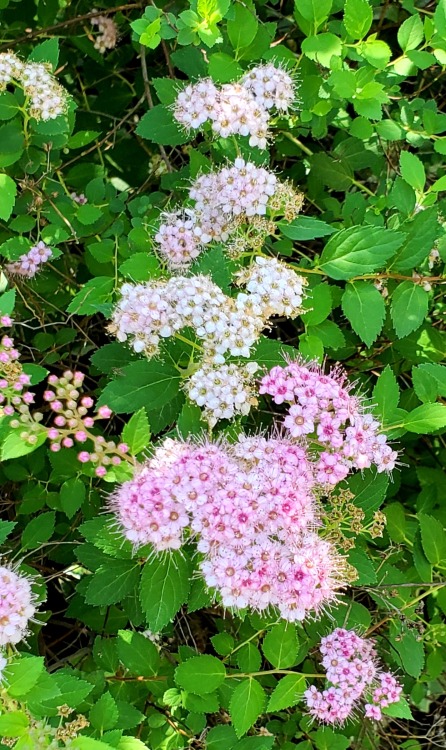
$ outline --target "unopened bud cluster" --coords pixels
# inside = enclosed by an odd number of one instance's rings
[[[291,75],[282,67],[269,63],[253,68],[241,77],[239,81],[217,87],[211,79],[202,79],[195,83],[187,85],[179,94],[175,102],[173,111],[175,119],[187,129],[202,129],[208,122],[215,136],[226,138],[232,135],[249,136],[249,146],[266,149],[269,134],[270,110],[275,109],[282,112],[288,112],[295,99],[295,83]]]
[[[30,377],[24,373],[21,365],[19,361],[20,354],[14,345],[14,341],[9,335],[4,335],[0,341],[0,417],[5,416],[12,416],[20,414],[22,410],[27,411],[28,405],[33,403],[34,395],[26,389],[30,382]],[[10,326],[12,322],[9,316],[2,316],[0,323],[5,327]]]
[[[247,292],[239,292],[236,297],[229,297],[207,276],[178,277],[134,285],[125,283],[121,289],[122,296],[115,309],[109,330],[122,342],[128,341],[136,352],[144,352],[148,359],[156,354],[161,339],[173,336],[185,327],[192,328],[203,343],[204,356],[193,374],[193,380],[187,386],[190,397],[200,405],[207,404],[206,416],[212,425],[224,414],[227,419],[238,413],[246,414],[251,403],[249,380],[257,368],[256,364],[240,367],[233,363],[226,364],[226,357],[249,357],[254,344],[272,316],[285,314],[293,318],[300,312],[305,281],[287,266],[276,259],[259,257],[251,266],[240,274],[238,281],[246,286]],[[237,391],[241,400],[237,405]]]
[[[46,121],[57,117],[65,112],[68,99],[68,95],[64,88],[60,85],[49,70],[49,66],[43,63],[21,61],[16,55],[10,52],[0,53],[0,91],[4,90],[8,84],[14,84],[22,87],[26,97],[30,99],[29,112],[36,120]]]
[[[233,165],[198,176],[193,182],[188,197],[195,202],[194,209],[182,209],[162,215],[162,222],[155,237],[156,248],[171,270],[185,269],[197,258],[205,247],[213,241],[226,243],[232,235],[246,236],[246,243],[249,247],[249,236],[251,225],[257,230],[256,246],[261,246],[266,236],[275,230],[275,223],[264,218],[266,214],[281,214],[291,222],[302,208],[303,198],[289,183],[281,183],[273,172],[238,157]]]
[[[34,277],[41,269],[42,265],[46,263],[52,256],[52,250],[43,241],[39,241],[35,246],[31,247],[29,251],[21,256],[15,261],[10,262],[5,267],[7,272],[11,274],[30,279]]]
[[[110,418],[112,413],[108,406],[100,406],[93,415],[90,413],[95,401],[89,396],[82,396],[80,391],[84,378],[84,373],[67,371],[60,378],[51,374],[48,379],[49,388],[44,392],[44,399],[55,414],[53,425],[48,430],[48,437],[50,441],[50,448],[53,452],[57,452],[64,448],[70,448],[85,444],[89,444],[89,450],[79,451],[78,458],[81,463],[92,463],[95,467],[95,474],[99,477],[104,477],[108,469],[121,463],[128,451],[128,446],[123,443],[118,444],[113,440],[107,441],[105,437],[92,431],[97,421]]]
[[[331,634],[321,639],[320,652],[322,656],[322,664],[325,668],[328,687],[321,692],[313,685],[305,693],[305,699],[310,715],[327,724],[342,724],[361,709],[366,718],[377,720],[382,719],[382,709],[399,701],[402,688],[391,673],[380,671],[377,662],[377,655],[372,642],[361,637],[352,630],[336,628]]]
[[[234,445],[210,443],[199,446],[167,439],[157,450],[152,458],[137,471],[134,478],[120,486],[112,497],[111,506],[122,534],[138,548],[150,543],[156,552],[179,548],[189,537],[195,537],[201,558],[200,569],[207,586],[217,592],[224,606],[240,609],[248,606],[261,612],[273,606],[288,621],[302,620],[336,601],[336,593],[345,583],[345,562],[332,543],[317,532],[320,525],[318,498],[322,489],[318,484],[311,453],[288,438],[240,437]]]

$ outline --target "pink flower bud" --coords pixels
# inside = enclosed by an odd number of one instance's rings
[[[44,400],[49,401],[53,401],[55,398],[55,394],[54,392],[50,390],[46,390],[43,395]]]
[[[14,408],[11,406],[5,406],[3,410],[5,416],[11,416],[13,413],[14,415]]]
[[[34,394],[28,392],[24,394],[23,395],[23,402],[28,405],[33,403],[34,401]]]
[[[86,428],[92,428],[94,425],[94,419],[91,417],[85,417],[83,420],[83,422]]]
[[[67,448],[71,448],[74,444],[74,443],[73,439],[69,437],[65,437],[62,441],[62,445]]]
[[[107,472],[106,471],[105,467],[101,466],[100,466],[95,469],[95,473],[98,477],[102,477],[106,475]]]
[[[118,456],[113,456],[111,460],[113,465],[115,465],[116,466],[121,464],[121,458]]]
[[[78,454],[78,460],[82,463],[87,463],[90,459],[90,455],[88,452],[84,451],[83,451]]]
[[[54,420],[55,425],[59,427],[64,427],[66,423],[66,420],[64,416],[62,415],[57,415]]]
[[[100,406],[97,413],[100,418],[108,419],[111,415],[112,411],[109,407],[104,405],[105,406]]]
[[[12,319],[7,315],[5,315],[0,317],[0,324],[3,326],[11,326],[12,324]]]
[[[58,452],[62,449],[61,448],[60,444],[56,443],[52,443],[54,444],[51,444],[50,449],[53,452]]]
[[[84,442],[88,439],[87,433],[84,431],[80,430],[76,432],[74,438],[75,436],[76,441],[83,443]]]
[[[59,431],[53,427],[48,430],[48,438],[51,440],[57,440],[59,437]]]
[[[81,405],[87,408],[91,408],[93,406],[94,402],[94,400],[90,397],[86,396],[81,399]]]
[[[58,384],[58,379],[56,375],[52,374],[48,376],[48,383],[53,386]]]
[[[128,445],[124,443],[119,443],[121,444],[118,444],[117,448],[119,452],[125,454],[129,452],[129,447]]]
[[[59,412],[57,411],[62,411],[63,407],[63,405],[61,401],[56,400],[51,402],[51,409],[54,411]]]

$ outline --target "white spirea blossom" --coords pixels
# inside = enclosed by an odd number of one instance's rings
[[[292,78],[285,69],[270,63],[253,68],[237,82],[224,84],[219,88],[208,78],[202,79],[196,83],[187,85],[178,95],[173,108],[174,118],[187,129],[199,129],[208,121],[211,125],[212,131],[219,137],[227,137],[231,135],[249,136],[249,144],[253,147],[265,149],[267,145],[268,131],[270,116],[269,110],[275,108],[280,111],[287,111],[295,97],[295,86]]]
[[[25,94],[31,98],[30,114],[38,120],[46,121],[57,117],[65,111],[67,95],[63,88],[56,80],[43,63],[35,63],[31,62],[24,65],[20,80],[23,86]]]
[[[290,74],[283,67],[277,67],[272,63],[268,63],[264,65],[255,66],[243,76],[240,82],[255,98],[258,104],[262,107],[267,110],[274,108],[280,111],[287,111],[292,104],[295,98],[295,84]]]
[[[13,81],[19,81],[23,70],[23,63],[15,54],[8,52],[0,53],[0,91],[4,91],[7,85]]]
[[[107,49],[112,49],[116,46],[117,40],[117,26],[113,19],[104,15],[100,15],[95,17],[91,18],[91,22],[92,26],[97,26],[99,33],[95,40],[94,46],[101,54],[105,53]]]
[[[252,406],[256,405],[257,401],[254,395],[253,377],[258,368],[257,362],[250,362],[245,365],[228,364],[216,365],[204,362],[186,383],[185,387],[188,397],[198,405],[204,408],[204,416],[212,428],[221,419],[231,419],[238,414],[244,415],[248,414]]]
[[[17,644],[25,637],[28,631],[28,622],[34,615],[36,610],[35,603],[35,598],[28,578],[15,572],[12,568],[0,564],[0,647]]]
[[[166,262],[169,268],[173,270],[184,269],[199,256],[203,248],[203,244],[200,238],[201,234],[195,212],[188,210],[177,210],[179,211],[162,214],[162,222],[154,239],[159,253]]]
[[[239,283],[243,283],[250,294],[252,302],[261,309],[261,314],[266,318],[276,315],[294,317],[301,312],[305,280],[282,262],[274,258],[257,257],[249,269],[240,273],[238,278]]]

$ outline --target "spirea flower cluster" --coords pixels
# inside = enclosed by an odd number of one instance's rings
[[[30,582],[28,578],[15,572],[10,566],[0,565],[0,647],[17,644],[25,637],[28,631],[28,621],[33,618],[36,611],[35,602],[35,596],[32,591]]]
[[[18,260],[11,262],[6,265],[6,270],[11,274],[30,279],[34,277],[41,269],[42,265],[46,263],[52,256],[52,250],[43,241],[39,241],[35,246],[31,247],[29,251],[18,258]]]
[[[226,364],[226,357],[248,357],[260,334],[272,316],[286,314],[291,317],[300,313],[305,281],[277,259],[258,258],[238,279],[247,286],[248,292],[241,292],[235,297],[229,297],[207,276],[177,277],[136,285],[124,284],[121,289],[122,296],[114,310],[110,330],[122,342],[128,341],[136,353],[144,352],[149,358],[157,353],[161,339],[173,336],[185,327],[192,328],[203,343],[204,355],[186,388],[192,401],[206,406],[205,416],[212,425],[220,418],[230,418],[238,413],[247,414],[252,403],[252,376],[258,367],[254,364],[240,366],[234,363]]]
[[[105,437],[92,431],[98,420],[109,419],[112,413],[108,406],[99,406],[96,411],[93,417],[90,411],[94,405],[94,400],[89,396],[82,396],[80,391],[85,377],[83,373],[66,371],[61,378],[51,374],[48,379],[49,388],[44,392],[43,397],[55,414],[53,426],[48,429],[48,437],[50,441],[50,450],[57,452],[64,448],[70,448],[76,445],[82,445],[88,442],[91,447],[89,451],[83,450],[78,454],[78,458],[81,463],[92,463],[95,467],[95,474],[99,477],[104,477],[110,467],[119,465],[128,450],[128,446],[122,442],[118,444],[112,440],[107,441]]]
[[[233,165],[198,176],[194,181],[189,192],[189,197],[195,204],[194,209],[182,209],[162,215],[162,221],[155,238],[156,248],[171,270],[186,269],[211,241],[226,242],[233,234],[242,230],[246,238],[245,247],[249,242],[249,227],[253,220],[259,236],[256,240],[257,246],[275,227],[274,222],[269,222],[265,219],[259,225],[259,219],[269,212],[284,214],[288,220],[292,220],[302,208],[302,196],[293,189],[291,185],[279,182],[275,174],[263,167],[259,167],[238,157]]]
[[[6,86],[11,83],[22,87],[25,95],[29,100],[29,113],[37,120],[45,121],[56,118],[66,110],[68,96],[66,91],[57,81],[45,64],[34,62],[24,62],[11,52],[0,53],[0,91],[5,90]]]
[[[102,55],[109,49],[113,49],[116,45],[117,41],[117,28],[116,24],[112,18],[103,15],[99,15],[91,18],[91,22],[92,26],[96,26],[99,32],[95,39],[94,46]]]
[[[238,608],[250,607],[259,611],[274,607],[288,621],[302,620],[311,613],[318,613],[336,599],[336,593],[345,581],[345,563],[332,544],[316,532],[320,524],[317,500],[319,490],[311,459],[305,448],[284,437],[273,438],[240,436],[236,445],[208,443],[200,446],[167,439],[133,479],[121,485],[112,497],[111,506],[123,535],[137,548],[149,544],[158,552],[168,549],[179,549],[188,536],[195,537],[201,558],[200,569],[208,587],[217,591],[224,606]]]
[[[284,112],[289,110],[295,98],[295,84],[291,75],[282,67],[268,63],[253,68],[241,77],[239,81],[217,87],[211,79],[202,79],[193,84],[188,84],[178,95],[173,109],[175,120],[188,129],[200,129],[208,122],[215,136],[225,138],[232,135],[249,136],[249,146],[266,149],[269,134],[270,110],[274,108]]]
[[[314,685],[303,694],[311,716],[327,724],[342,724],[356,712],[362,709],[365,717],[377,720],[383,718],[381,709],[399,701],[402,689],[393,674],[379,670],[377,656],[373,643],[357,635],[355,631],[336,628],[331,634],[321,639],[320,652],[322,656],[322,663],[326,670],[327,688],[320,692]]]
[[[375,465],[378,472],[391,471],[395,466],[398,454],[388,445],[386,436],[380,432],[381,424],[364,408],[364,399],[352,392],[343,370],[336,368],[326,375],[317,365],[310,366],[297,361],[284,366],[273,367],[269,373],[262,378],[259,391],[272,397],[275,404],[285,404],[289,405],[283,424],[293,438],[305,438],[313,436],[321,450],[316,468],[318,482],[335,485],[346,477],[352,469],[365,469]]]
[[[13,339],[9,335],[5,335],[1,338],[0,345],[0,417],[5,416],[12,416],[16,413],[19,413],[22,406],[31,404],[34,400],[33,394],[25,389],[30,383],[30,377],[22,371],[22,367],[18,360],[20,356],[19,351],[15,348]],[[3,316],[1,320],[2,325],[9,326],[12,322],[8,316]]]

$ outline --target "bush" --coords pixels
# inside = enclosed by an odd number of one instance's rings
[[[144,6],[138,2],[92,10],[88,4],[1,0],[0,93],[0,252],[1,256],[0,435],[3,518],[0,522],[0,748],[68,747],[83,750],[176,750],[189,746],[220,750],[415,748],[445,742],[441,719],[445,699],[446,587],[445,482],[446,385],[443,274],[446,257],[443,157],[446,152],[446,116],[440,111],[446,56],[446,6],[360,0],[238,3],[222,0]]]

